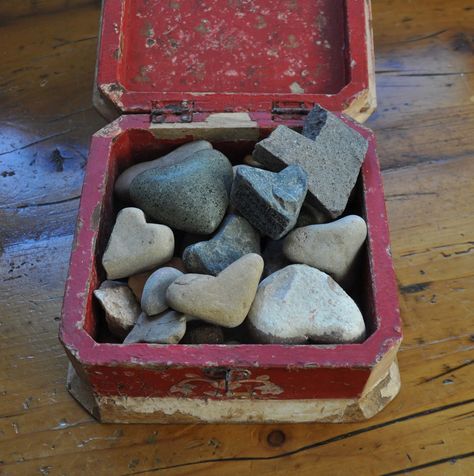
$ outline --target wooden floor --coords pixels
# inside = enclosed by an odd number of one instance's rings
[[[474,4],[467,0],[377,0],[373,1],[379,109],[368,123],[377,133],[384,178],[405,337],[399,356],[402,379],[402,393],[379,416],[360,424],[126,426],[97,424],[70,396],[65,389],[67,361],[57,337],[62,296],[90,135],[106,123],[90,106],[99,14],[99,2],[82,0],[3,0],[0,4],[0,336],[0,475],[63,475],[202,474],[393,475],[414,472],[421,475],[474,475],[474,140]]]

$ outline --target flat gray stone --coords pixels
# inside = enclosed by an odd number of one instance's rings
[[[168,226],[146,222],[144,213],[140,209],[129,207],[121,210],[118,214],[110,238],[102,258],[102,263],[109,279],[121,279],[155,268],[171,259],[174,251],[174,236],[172,231]]]
[[[246,166],[239,166],[236,171],[231,193],[231,204],[261,233],[274,239],[279,239],[294,227],[307,192],[307,176],[301,166],[292,165],[277,173]]]
[[[292,262],[306,264],[314,267],[331,275],[336,281],[341,282],[346,278],[358,253],[366,239],[367,233],[367,227],[365,222],[361,217],[354,215],[349,215],[333,222],[325,224],[313,225],[297,228],[288,234],[284,241],[283,250],[286,257]]]
[[[155,220],[176,229],[192,233],[207,234],[214,232],[224,217],[228,204],[228,196],[233,176],[231,163],[223,154],[215,150],[203,150],[196,153],[184,162],[180,164],[163,168],[155,168],[141,173],[133,179],[130,188],[130,196],[133,203]]]
[[[316,269],[306,265],[290,265],[276,272],[261,282],[247,319],[249,330],[257,342],[267,343],[303,344],[309,341],[321,344],[337,344],[361,342],[365,337],[365,324],[361,313],[356,304],[330,276]]]
[[[336,218],[344,212],[351,192],[355,184],[368,147],[368,142],[362,135],[347,125],[333,114],[326,111],[325,115],[321,115],[317,130],[310,133],[308,125],[306,133],[315,139],[306,137],[284,126],[279,126],[271,133],[269,137],[256,144],[253,154],[254,159],[270,170],[278,171],[290,164],[298,164],[308,173],[308,200],[315,206],[332,218]]]
[[[183,274],[182,272],[175,268],[171,267],[162,267],[155,271],[147,280],[143,289],[141,300],[141,308],[148,316],[153,316],[163,312],[168,308],[166,301],[166,291],[170,284]]]
[[[166,298],[170,307],[186,315],[195,316],[209,323],[231,328],[239,326],[244,320],[255,296],[256,291],[263,269],[263,260],[258,254],[248,254],[236,261],[215,277],[207,275],[195,274],[185,274],[172,283],[168,288]]]
[[[186,331],[186,318],[181,314],[172,310],[168,310],[163,313],[156,316],[148,316],[142,312],[139,317],[136,324],[123,342],[125,344],[139,343],[176,344],[182,339]]]
[[[135,324],[141,311],[138,303],[134,295],[125,283],[107,280],[102,283],[100,287],[94,291],[94,294],[104,310],[107,325],[111,333],[120,338],[124,338]]]
[[[233,214],[226,217],[222,223],[216,235],[210,241],[204,241],[190,245],[184,251],[183,260],[188,271],[194,273],[217,275],[231,264],[243,256],[250,253],[260,254],[260,235],[248,222],[245,218]]]
[[[169,153],[157,159],[150,161],[138,163],[126,169],[116,180],[114,189],[117,197],[124,201],[129,201],[130,199],[129,191],[130,185],[134,178],[145,170],[149,170],[155,168],[162,168],[181,163],[185,161],[195,153],[201,150],[212,149],[212,144],[204,140],[198,140],[183,145],[175,149]]]

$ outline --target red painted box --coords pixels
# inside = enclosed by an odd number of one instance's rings
[[[92,294],[106,276],[100,261],[119,207],[113,196],[114,181],[122,170],[139,161],[151,160],[185,142],[205,138],[236,163],[280,123],[297,128],[314,103],[363,121],[375,107],[369,2],[362,0],[290,0],[275,2],[268,0],[205,0],[201,1],[104,0],[97,75],[96,105],[106,114],[123,114],[93,136],[86,172],[63,307],[60,337],[72,364],[67,383],[72,394],[95,416],[105,422],[242,422],[353,421],[368,418],[382,409],[398,392],[400,384],[396,356],[401,339],[397,292],[392,264],[381,176],[372,132],[344,116],[348,124],[369,138],[369,148],[350,207],[368,221],[368,238],[361,266],[358,300],[370,334],[364,343],[328,346],[314,345],[187,345],[115,344],[102,342],[99,330],[101,312]]]

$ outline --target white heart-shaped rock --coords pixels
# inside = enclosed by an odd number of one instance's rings
[[[129,207],[123,209],[118,213],[114,227],[102,259],[102,263],[107,273],[107,279],[120,279],[154,268],[171,259],[174,251],[174,236],[172,230],[164,225],[147,223],[143,212],[137,208]]]
[[[367,236],[367,227],[365,221],[357,215],[349,215],[333,222],[325,224],[311,225],[295,229],[286,236],[283,246],[283,252],[290,261],[309,265],[329,274],[340,283],[346,276],[357,254],[361,248]]]
[[[263,269],[263,260],[259,255],[251,253],[244,256],[233,263],[216,276],[193,274],[186,274],[180,277],[168,287],[166,298],[170,307],[185,314],[198,317],[208,322],[230,328],[240,325],[247,315],[255,295]]]
[[[304,344],[309,340],[315,343],[326,344],[351,343],[360,342],[365,336],[365,324],[361,313],[354,301],[329,275],[309,266],[296,264],[288,266],[274,273],[261,282],[247,319],[250,331],[258,342],[271,343]]]
[[[165,311],[168,307],[166,300],[166,292],[168,288],[177,278],[183,274],[182,272],[172,267],[163,267],[155,271],[147,280],[144,287],[141,299],[141,308],[148,316],[153,316]]]

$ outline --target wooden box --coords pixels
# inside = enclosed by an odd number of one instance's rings
[[[280,123],[297,129],[314,103],[363,121],[375,107],[369,3],[363,0],[272,1],[268,0],[208,0],[202,1],[104,0],[97,77],[96,105],[109,116],[120,112],[120,116],[93,136],[82,194],[63,307],[60,336],[71,363],[67,384],[74,397],[102,422],[252,422],[355,421],[372,417],[397,395],[400,385],[396,356],[401,339],[396,281],[393,272],[381,176],[372,132],[344,116],[345,121],[369,139],[369,147],[350,207],[367,220],[368,237],[361,264],[357,300],[366,321],[369,336],[362,344],[338,345],[186,345],[118,344],[103,342],[100,331],[101,311],[92,294],[106,277],[100,261],[119,207],[113,196],[114,181],[122,170],[139,161],[150,160],[190,140],[205,138],[236,163]]]

